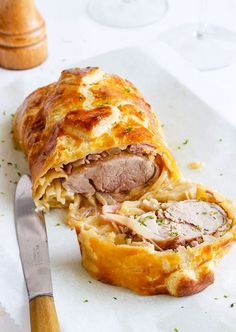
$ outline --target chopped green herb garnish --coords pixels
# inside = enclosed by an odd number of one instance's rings
[[[21,174],[20,171],[19,173],[18,171],[17,174],[20,178]]]
[[[126,93],[130,93],[130,88],[126,87],[124,89],[125,94]]]
[[[156,223],[161,224],[165,223],[163,222],[165,221],[161,219],[157,219],[156,222]]]
[[[12,166],[13,165],[12,162],[7,162],[8,165]]]
[[[220,298],[216,297],[215,296],[214,300],[218,300]]]
[[[132,127],[129,127],[125,129],[125,133],[129,133],[132,129]]]
[[[88,283],[92,284],[92,281],[89,280]]]
[[[189,139],[186,139],[186,140],[182,142],[182,145],[187,145],[189,143]],[[181,145],[180,145],[176,148],[179,150],[181,149]]]
[[[174,332],[180,332],[179,329],[175,328],[174,327]]]
[[[221,176],[223,176],[223,173],[218,174]]]
[[[165,124],[161,124],[161,127],[164,128],[165,126]]]
[[[222,142],[224,140],[221,138],[220,137],[219,142]]]
[[[170,231],[169,230],[169,235],[172,236],[178,236],[178,232]]]
[[[202,215],[207,215],[207,212],[202,212]]]
[[[88,301],[86,298],[83,302],[83,303],[87,303]]]
[[[225,294],[224,297],[224,298],[228,298],[230,296]]]
[[[115,300],[117,300],[117,298],[115,297],[112,298]]]
[[[145,221],[148,219],[155,219],[155,217],[151,215],[147,215],[149,216],[146,216],[142,218],[141,218],[138,220],[140,224],[144,225],[145,226],[146,226]]]
[[[145,219],[139,219],[139,223],[144,226],[148,226],[145,224]]]
[[[234,307],[235,303],[231,303],[230,307],[232,307],[230,308]]]
[[[57,227],[61,225],[62,224],[58,223],[55,225]]]
[[[3,113],[4,117],[6,115],[6,111],[4,111]]]

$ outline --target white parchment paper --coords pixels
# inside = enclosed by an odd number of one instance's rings
[[[176,327],[180,332],[223,332],[234,332],[236,324],[236,305],[231,306],[236,300],[236,270],[235,265],[236,247],[223,259],[217,269],[215,283],[200,294],[183,298],[175,298],[167,296],[139,296],[127,290],[103,284],[92,279],[82,267],[79,249],[74,232],[62,224],[66,213],[54,210],[46,218],[48,232],[55,300],[62,331],[68,332],[83,331],[143,332],[141,331],[173,332]],[[195,96],[158,64],[158,49],[150,47],[144,51],[139,48],[133,48],[111,52],[75,65],[103,66],[104,70],[123,75],[137,85],[157,112],[163,124],[167,141],[183,171],[184,176],[198,182],[202,182],[220,191],[228,197],[236,201],[236,166],[236,129],[213,110]],[[29,319],[27,295],[20,262],[13,217],[13,201],[15,184],[20,174],[28,171],[26,162],[22,153],[14,150],[11,140],[11,115],[27,94],[37,87],[57,79],[59,73],[53,70],[45,74],[32,76],[15,81],[0,92],[1,107],[0,112],[0,262],[0,300],[7,311],[20,327],[23,332],[29,332]],[[203,170],[193,171],[188,169],[187,164],[192,161],[206,162]],[[188,144],[182,144],[187,138]]]

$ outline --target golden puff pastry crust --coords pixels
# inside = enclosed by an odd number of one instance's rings
[[[144,143],[153,146],[159,155],[163,167],[166,171],[168,178],[175,181],[180,178],[180,172],[164,140],[160,124],[155,113],[135,86],[127,80],[115,75],[105,73],[98,67],[89,67],[85,68],[76,68],[63,71],[58,81],[47,86],[38,89],[28,96],[16,112],[14,123],[14,137],[17,144],[27,155],[33,182],[33,196],[38,207],[48,189],[48,200],[51,206],[58,206],[65,205],[74,200],[74,196],[65,192],[62,197],[62,190],[58,184],[60,179],[67,178],[63,170],[63,165],[68,164],[92,154],[100,153],[105,150],[117,147],[123,149],[132,144]],[[53,182],[55,187],[50,188]]]
[[[221,195],[198,184],[194,184],[189,182],[182,182],[171,188],[162,188],[161,192],[155,193],[148,193],[138,201],[128,202],[122,203],[119,209],[126,215],[131,215],[139,212],[140,206],[154,199],[160,202],[187,200],[191,200],[202,201],[217,204],[220,208],[224,210],[230,223],[229,228],[222,234],[209,241],[207,240],[193,247],[189,246],[180,246],[175,249],[171,249],[160,251],[155,250],[153,246],[145,246],[145,243],[123,243],[119,238],[119,229],[114,225],[105,221],[101,214],[84,218],[79,217],[80,212],[84,212],[77,207],[77,212],[71,208],[69,216],[70,224],[75,224],[76,230],[81,251],[83,265],[90,274],[96,279],[109,284],[125,287],[143,295],[164,294],[168,294],[179,297],[194,294],[204,289],[214,282],[214,273],[215,267],[219,260],[229,249],[235,241],[236,235],[236,227],[235,206]]]

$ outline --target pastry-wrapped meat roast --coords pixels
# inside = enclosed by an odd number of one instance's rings
[[[33,184],[33,196],[38,210],[46,210],[52,207],[69,207],[68,224],[76,228],[84,267],[96,278],[104,282],[129,288],[141,294],[170,294],[176,296],[189,295],[200,291],[213,282],[215,264],[236,239],[236,229],[235,206],[219,194],[201,185],[185,181],[181,178],[179,170],[164,140],[158,119],[151,107],[134,85],[118,76],[105,73],[99,68],[87,68],[83,69],[77,68],[63,71],[58,81],[37,90],[27,97],[18,110],[14,120],[14,139],[28,158]]]
[[[112,205],[104,205],[90,208],[90,215],[85,218],[85,207],[80,206],[80,201],[69,210],[69,224],[75,225],[81,250],[83,264],[89,273],[97,279],[106,283],[126,287],[142,295],[167,294],[178,296],[191,295],[204,289],[214,281],[214,272],[215,266],[219,260],[229,249],[236,240],[236,229],[235,206],[221,195],[201,185],[182,181],[173,186],[163,187],[157,192],[148,193],[136,201],[127,201]]]
[[[83,69],[77,68],[63,71],[58,81],[47,86],[40,88],[27,97],[16,113],[14,124],[14,136],[17,143],[27,156],[32,177],[33,185],[33,196],[38,209],[47,209],[51,207],[67,207],[77,196],[92,197],[97,197],[105,202],[122,201],[129,199],[137,199],[147,191],[156,190],[165,182],[178,180],[180,174],[174,160],[165,143],[158,119],[151,107],[134,85],[118,76],[105,73],[99,68],[88,68]]]

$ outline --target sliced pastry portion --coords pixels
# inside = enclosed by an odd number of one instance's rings
[[[116,75],[108,74],[98,68],[89,68],[76,68],[63,71],[58,81],[35,91],[27,98],[17,111],[14,122],[14,137],[16,142],[25,153],[28,159],[33,182],[33,196],[38,209],[47,209],[51,207],[63,207],[74,201],[78,195],[87,196],[93,196],[97,193],[102,193],[119,202],[129,199],[133,200],[142,196],[145,192],[158,189],[162,184],[179,179],[180,174],[174,160],[165,143],[159,121],[155,113],[139,91],[132,83]]]
[[[88,271],[98,280],[115,285],[126,287],[139,293],[148,295],[155,294],[168,294],[176,296],[189,295],[201,291],[214,281],[214,268],[220,257],[226,253],[235,240],[236,232],[235,206],[221,195],[202,186],[188,182],[182,182],[167,188],[162,187],[159,191],[146,194],[139,200],[113,204],[105,204],[97,207],[88,202],[86,207],[80,207],[80,202],[70,208],[69,223],[75,225],[81,250],[83,264]]]

